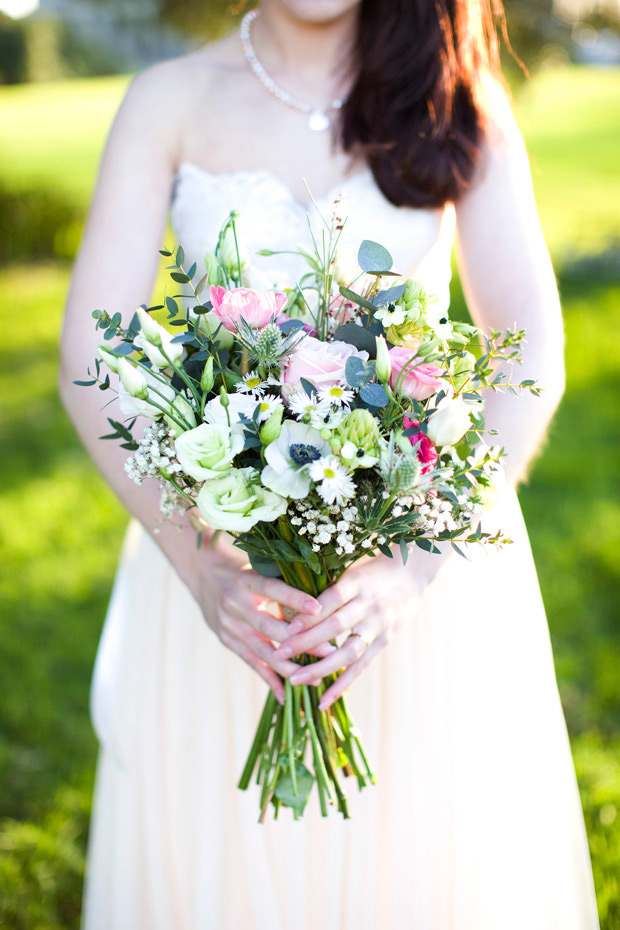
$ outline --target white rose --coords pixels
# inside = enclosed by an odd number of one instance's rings
[[[236,469],[231,467],[223,476],[205,483],[197,496],[197,505],[203,518],[211,528],[232,532],[244,532],[250,529],[259,521],[271,522],[286,512],[288,503],[286,499],[264,488],[257,482],[258,472],[251,468]]]
[[[438,446],[451,445],[457,443],[471,427],[470,406],[461,398],[444,397],[439,403],[428,421],[427,430],[428,437]]]
[[[227,426],[207,424],[203,423],[194,429],[182,433],[175,439],[175,447],[178,459],[185,473],[199,481],[203,481],[219,477],[228,470],[235,456],[243,449],[244,441],[242,434],[233,431]]]

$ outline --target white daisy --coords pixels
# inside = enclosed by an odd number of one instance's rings
[[[283,406],[282,398],[269,394],[268,394],[261,397],[258,401],[258,422],[261,423],[267,420],[276,409]]]
[[[295,393],[288,402],[290,410],[298,419],[302,419],[325,407],[317,399],[315,394],[310,398],[303,390]]]
[[[354,392],[342,382],[338,384],[319,389],[319,399],[333,404],[344,405],[350,405],[354,397]]]
[[[318,493],[327,504],[337,503],[342,504],[354,496],[356,489],[351,473],[344,467],[334,455],[328,455],[315,460],[310,464],[309,473],[312,480],[316,483]]]
[[[262,380],[260,374],[255,371],[251,371],[242,376],[242,380],[235,385],[237,392],[246,393],[259,397],[262,395],[267,387],[268,382]]]

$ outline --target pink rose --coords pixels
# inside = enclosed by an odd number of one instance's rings
[[[435,446],[425,433],[421,432],[409,434],[408,437],[413,447],[420,442],[417,452],[417,458],[423,466],[420,474],[425,474],[433,469],[438,459],[438,455]],[[405,429],[419,426],[419,421],[411,419],[406,414],[403,421]]]
[[[243,287],[227,290],[220,286],[210,286],[210,296],[214,312],[222,322],[225,328],[231,332],[235,332],[240,319],[244,320],[253,328],[262,328],[281,312],[287,300],[286,294],[274,292],[262,292]]]
[[[424,400],[437,393],[442,385],[441,376],[443,371],[435,366],[415,357],[414,350],[401,347],[394,347],[389,350],[392,367],[390,378],[390,385],[394,390],[397,380],[400,393],[417,400]],[[404,377],[400,377],[404,368]]]
[[[306,379],[318,388],[334,386],[345,379],[345,371],[347,359],[354,356],[365,361],[368,360],[368,353],[357,349],[346,342],[336,341],[330,343],[321,341],[311,336],[306,336],[295,351],[283,373],[283,381],[288,387],[283,393],[289,397],[301,388],[300,378]]]

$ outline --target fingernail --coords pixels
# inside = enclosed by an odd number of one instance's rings
[[[317,602],[309,599],[303,602],[302,608],[306,613],[316,614],[320,613],[321,609],[321,605]]]
[[[276,698],[281,705],[284,706],[285,702],[285,697],[284,693],[280,694],[276,694]]]
[[[274,651],[274,656],[278,658],[285,659],[289,658],[293,653],[292,647],[283,645],[285,646],[280,646]]]
[[[304,625],[302,621],[297,620],[291,622],[288,627],[288,635],[291,636],[301,631]]]
[[[325,711],[330,705],[330,701],[320,701],[318,707],[321,712]]]

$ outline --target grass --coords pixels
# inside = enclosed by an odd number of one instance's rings
[[[3,445],[3,492],[0,501],[0,597],[3,607],[0,631],[3,695],[0,711],[0,876],[0,923],[15,928],[69,929],[78,926],[84,849],[96,746],[88,716],[89,680],[126,516],[78,444],[56,395],[57,342],[69,271],[65,265],[23,263],[0,269],[0,429]],[[543,74],[523,90],[516,107],[530,153],[541,219],[556,264],[566,321],[568,385],[549,440],[521,495],[547,607],[560,688],[571,735],[592,854],[603,930],[620,930],[620,686],[620,632],[616,619],[620,570],[619,433],[620,343],[614,337],[620,327],[620,274],[575,269],[569,258],[576,251],[597,251],[619,238],[620,164],[620,114],[610,106],[620,92],[620,72],[573,68]],[[45,183],[86,206],[105,132],[127,81],[115,78],[0,89],[0,181],[24,189]],[[457,279],[452,293],[456,312],[463,307]]]

